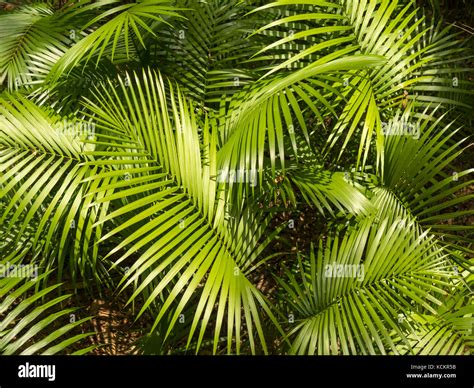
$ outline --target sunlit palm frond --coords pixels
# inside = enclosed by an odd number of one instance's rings
[[[104,196],[99,202],[110,202],[116,209],[99,222],[103,223],[112,222],[116,225],[102,240],[120,233],[124,239],[109,254],[117,257],[116,264],[130,266],[122,281],[123,287],[134,286],[134,291],[129,302],[136,300],[143,292],[147,296],[139,313],[138,318],[153,304],[158,311],[153,329],[171,312],[171,316],[165,338],[181,319],[192,319],[188,343],[199,330],[197,352],[208,326],[213,324],[214,352],[218,350],[220,333],[227,328],[227,352],[239,352],[244,335],[252,353],[267,349],[262,320],[267,316],[278,325],[261,293],[249,279],[259,254],[271,240],[272,235],[265,237],[263,233],[269,220],[251,212],[245,204],[236,206],[229,212],[225,206],[226,200],[224,184],[216,182],[217,172],[216,150],[217,130],[208,119],[200,136],[194,115],[194,109],[174,86],[169,85],[170,95],[166,94],[165,81],[160,75],[150,70],[133,76],[129,87],[120,79],[120,93],[105,87],[98,90],[96,99],[86,105],[106,132],[98,136],[102,144],[108,143],[103,151],[96,150],[90,153],[97,159],[91,164],[104,163],[116,169],[106,174],[115,180],[110,184],[96,190],[111,193]],[[181,317],[183,310],[195,292],[199,295],[193,317]],[[116,152],[116,148],[129,149],[128,153]],[[130,178],[125,183],[120,178],[125,175]],[[261,345],[257,348],[255,341],[257,337]],[[161,294],[162,302],[156,300]]]
[[[311,250],[308,264],[300,258],[299,262],[300,278],[288,272],[288,280],[280,282],[288,294],[287,299],[293,309],[294,324],[288,326],[288,334],[292,339],[291,352],[302,354],[374,354],[399,353],[398,344],[392,339],[395,334],[411,354],[415,345],[410,343],[412,333],[418,330],[417,322],[411,318],[411,312],[421,312],[437,316],[439,307],[455,286],[453,282],[456,276],[443,250],[436,246],[436,241],[426,233],[420,233],[417,225],[408,219],[400,219],[393,223],[383,219],[376,223],[370,218],[361,223],[356,229],[347,231],[344,235],[321,241],[317,250]]]
[[[67,352],[69,348],[75,346],[77,350],[68,353],[79,354],[87,353],[92,348],[77,349],[77,343],[83,339],[88,337],[93,333],[76,332],[81,325],[91,318],[87,317],[76,320],[75,315],[77,309],[63,306],[71,295],[53,296],[54,291],[61,285],[57,284],[38,291],[36,288],[47,274],[25,279],[16,275],[11,277],[5,276],[13,263],[1,260],[0,279],[0,355],[50,355]],[[34,275],[33,265],[21,268],[31,268],[31,275]],[[21,262],[16,261],[16,266]]]

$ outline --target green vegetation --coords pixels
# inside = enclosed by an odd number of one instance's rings
[[[138,336],[132,352],[153,354],[469,354],[473,343],[472,260],[473,183],[469,144],[473,108],[472,47],[469,33],[440,20],[439,1],[424,2],[420,8],[412,0],[174,0],[68,0],[4,4],[0,19],[0,354],[85,354],[98,350],[91,324],[94,313],[84,305],[93,299],[113,300],[129,315]]]

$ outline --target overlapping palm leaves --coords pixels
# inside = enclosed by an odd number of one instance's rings
[[[51,355],[66,351],[70,347],[91,335],[93,333],[81,333],[80,326],[89,319],[88,317],[76,320],[75,315],[77,308],[63,308],[64,304],[72,296],[68,294],[60,296],[53,296],[60,284],[52,285],[38,292],[34,291],[46,274],[40,275],[40,277],[26,280],[19,277],[10,277],[0,278],[0,295],[2,299],[0,306],[0,316],[2,320],[0,324],[0,355],[7,355],[17,354],[24,355],[40,354],[45,355]],[[90,346],[69,353],[76,354],[84,354],[91,350]],[[7,264],[2,261],[2,266]],[[73,332],[79,330],[78,334]],[[6,274],[2,270],[2,275]]]
[[[211,1],[197,1],[181,0],[176,3],[185,10],[185,19],[179,19],[161,30],[160,39],[152,41],[140,54],[145,63],[160,63],[160,70],[169,77],[174,78],[188,95],[192,96],[194,101],[207,108],[216,107],[223,96],[232,95],[250,82],[259,78],[259,74],[263,74],[261,69],[263,65],[251,60],[252,55],[269,41],[258,37],[247,38],[259,21],[258,16],[248,17],[242,17],[253,8],[253,2],[241,2],[234,0],[225,2]]]
[[[265,49],[278,47],[284,60],[272,69],[270,73],[285,69],[309,58],[310,64],[321,64],[354,53],[383,56],[387,59],[383,65],[364,71],[347,71],[337,79],[333,79],[325,89],[332,92],[332,99],[342,98],[348,103],[342,104],[344,108],[322,151],[327,154],[337,145],[337,158],[342,155],[353,136],[357,136],[359,144],[356,163],[365,164],[374,139],[378,160],[382,164],[383,140],[381,133],[382,121],[393,114],[390,110],[406,104],[408,100],[414,100],[423,105],[435,102],[444,104],[466,106],[462,93],[469,93],[469,83],[458,76],[469,69],[454,65],[463,58],[458,55],[464,49],[457,47],[455,35],[449,35],[449,29],[426,25],[424,17],[411,5],[396,1],[345,1],[333,2],[302,0],[298,1],[275,1],[260,8],[261,12],[271,8],[284,10],[282,18],[259,29],[264,33],[281,28],[282,38]],[[319,95],[308,96],[303,87],[303,93],[299,93],[302,101],[325,102]],[[450,92],[450,98],[445,98],[444,92]],[[319,127],[325,123],[319,116]],[[320,24],[315,24],[314,20],[321,20]],[[439,93],[435,97],[432,92]]]
[[[316,254],[313,248],[310,253],[309,262],[300,258],[298,262],[301,274],[298,278],[288,271],[288,281],[280,281],[287,292],[294,317],[294,327],[289,329],[289,336],[293,337],[291,351],[300,354],[352,354],[423,353],[424,348],[429,354],[428,343],[432,341],[431,346],[437,346],[435,353],[463,354],[468,351],[468,346],[472,339],[472,304],[464,305],[455,313],[443,315],[439,310],[455,291],[467,296],[465,285],[459,281],[460,275],[452,271],[452,263],[433,238],[420,231],[418,225],[406,218],[400,218],[391,223],[387,218],[375,222],[369,218],[356,229],[348,232],[343,236],[336,236],[320,243]],[[426,330],[433,335],[456,316],[466,321],[464,327],[458,323],[458,332],[452,326],[434,340],[427,334]],[[436,328],[425,329],[430,320]],[[419,314],[423,315],[426,324],[417,318]],[[446,334],[455,331],[456,339]]]
[[[0,300],[0,315],[7,317],[0,331],[0,349],[6,353],[53,353],[87,336],[77,331],[82,321],[52,328],[53,317],[66,317],[73,311],[63,306],[64,298],[51,296],[61,282],[70,282],[75,290],[111,287],[127,294],[138,319],[149,320],[150,340],[143,348],[153,353],[175,351],[230,353],[290,352],[301,354],[465,354],[472,345],[471,249],[472,227],[463,224],[473,211],[456,208],[472,200],[470,170],[456,167],[457,156],[469,149],[457,113],[465,114],[471,102],[465,67],[456,66],[471,55],[448,30],[433,25],[406,1],[333,1],[305,0],[201,2],[149,0],[125,4],[117,1],[73,2],[57,11],[42,5],[22,8],[0,17],[11,22],[2,24],[0,75],[4,89],[0,101],[1,259],[39,265],[42,273],[34,283],[0,279],[0,293],[13,287],[20,304],[15,308],[13,299]],[[264,206],[274,195],[286,210],[304,203],[316,209],[328,224],[328,234],[315,238],[310,252],[273,252],[271,248],[286,223]],[[325,276],[326,265],[349,265],[363,267],[363,279]],[[261,287],[262,269],[275,271],[283,289],[276,293]],[[395,124],[410,125],[412,132],[393,135],[384,129]],[[236,171],[254,174],[252,181],[221,179]],[[51,316],[38,322],[43,300]],[[33,285],[43,294],[41,302],[30,294]],[[297,322],[289,324],[285,313],[290,309]],[[49,332],[45,338],[33,339],[40,329]],[[18,316],[28,314],[23,326],[17,324]],[[19,330],[28,332],[18,340]]]
[[[170,333],[190,298],[197,292],[200,296],[193,319],[188,344],[199,327],[198,345],[202,339],[212,314],[216,314],[213,350],[217,351],[220,332],[227,326],[227,348],[229,353],[234,346],[239,353],[242,328],[244,321],[251,351],[256,352],[254,336],[258,337],[265,352],[266,346],[258,305],[268,316],[273,317],[263,296],[247,278],[260,253],[271,240],[271,235],[260,241],[269,219],[252,211],[247,203],[240,208],[226,213],[226,193],[221,182],[217,182],[217,164],[216,157],[217,129],[214,123],[206,118],[202,131],[203,144],[201,144],[193,106],[188,104],[181,93],[169,85],[170,95],[167,96],[163,79],[153,71],[133,76],[132,86],[127,88],[121,80],[121,93],[104,88],[98,92],[96,101],[86,105],[105,131],[97,137],[101,147],[91,152],[94,157],[105,157],[92,163],[112,165],[116,170],[93,178],[99,179],[106,175],[112,182],[95,190],[105,194],[99,203],[120,199],[121,206],[99,222],[115,221],[119,225],[102,238],[106,239],[118,233],[125,233],[123,240],[108,255],[118,254],[116,264],[123,263],[136,252],[141,252],[121,282],[126,286],[136,286],[130,302],[143,292],[148,294],[139,316],[161,295],[164,299],[153,327],[157,325],[169,309],[173,307],[173,316],[166,335]],[[128,177],[125,185],[121,179]],[[214,311],[216,301],[219,307]]]
[[[85,151],[84,144],[77,138],[78,132],[68,130],[78,124],[59,121],[58,116],[42,110],[28,100],[18,96],[16,100],[2,101],[0,121],[2,136],[1,140],[3,159],[1,179],[2,222],[3,253],[21,252],[26,244],[31,247],[35,255],[40,257],[40,265],[49,270],[53,267],[57,269],[57,277],[61,282],[63,274],[67,267],[74,283],[78,278],[95,278],[97,282],[107,281],[108,275],[103,262],[98,260],[98,250],[93,241],[101,237],[101,229],[91,227],[102,211],[89,205],[93,197],[83,200],[84,195],[95,186],[85,179],[96,172],[86,164],[90,158]],[[83,135],[87,137],[94,136],[92,131],[84,130]],[[13,234],[12,238],[6,238],[8,234]]]
[[[2,44],[0,48],[0,85],[5,83],[8,90],[16,90],[29,84],[42,74],[32,70],[35,60],[50,61],[66,50],[70,40],[66,33],[67,25],[53,11],[47,4],[34,4],[22,8],[14,13],[0,15],[0,34],[2,38]]]

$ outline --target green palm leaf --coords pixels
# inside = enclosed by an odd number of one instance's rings
[[[32,82],[39,75],[30,71],[36,58],[49,59],[66,50],[70,40],[67,35],[67,24],[58,17],[47,4],[35,4],[30,6],[24,6],[14,12],[0,15],[0,85],[5,84],[8,90],[16,90]]]
[[[76,308],[60,308],[71,295],[63,295],[59,297],[52,297],[52,293],[61,285],[54,285],[43,289],[39,292],[32,292],[45,277],[46,273],[36,278],[25,280],[19,277],[4,277],[6,271],[2,271],[0,281],[0,316],[1,320],[0,327],[0,354],[5,355],[19,354],[24,355],[31,355],[35,354],[50,355],[66,351],[69,347],[90,336],[93,333],[82,333],[71,335],[71,331],[77,331],[81,324],[89,320],[91,318],[75,319]],[[82,354],[92,349],[87,348],[75,352]],[[58,325],[57,321],[68,322]],[[7,264],[2,260],[2,267]],[[48,297],[48,300],[41,300]]]
[[[297,279],[292,273],[288,273],[288,281],[279,280],[288,294],[288,301],[294,310],[296,320],[288,335],[293,338],[291,351],[300,354],[374,354],[399,353],[393,334],[397,335],[401,342],[406,344],[410,353],[413,347],[408,337],[418,326],[410,317],[410,312],[420,311],[434,316],[438,314],[435,306],[440,306],[453,287],[454,274],[442,249],[436,246],[436,241],[425,233],[420,233],[416,224],[406,219],[400,219],[390,225],[386,219],[375,225],[370,217],[354,230],[350,230],[343,235],[328,239],[325,245],[321,242],[317,251],[311,250],[309,266],[299,259],[301,279]]]
[[[226,217],[224,185],[216,182],[217,170],[216,152],[217,130],[208,119],[203,129],[201,142],[193,109],[174,86],[168,85],[171,94],[166,95],[164,78],[150,70],[139,76],[134,74],[130,88],[120,79],[120,94],[106,87],[98,90],[96,102],[89,102],[86,106],[96,117],[106,131],[100,141],[110,139],[105,151],[90,152],[98,159],[90,164],[105,163],[116,169],[108,175],[114,178],[114,183],[96,190],[111,192],[101,199],[99,203],[120,200],[117,209],[99,222],[115,222],[115,228],[101,239],[105,240],[118,233],[125,234],[123,241],[112,250],[109,255],[117,255],[116,265],[130,262],[130,269],[122,280],[123,288],[133,285],[134,291],[129,302],[136,300],[144,291],[148,295],[137,317],[141,316],[150,306],[158,309],[153,330],[172,308],[173,310],[165,338],[170,334],[194,292],[199,295],[191,327],[188,344],[200,326],[196,351],[198,351],[207,327],[213,321],[213,351],[217,353],[220,333],[227,326],[227,352],[240,352],[243,326],[252,353],[258,352],[255,340],[259,339],[262,351],[267,352],[262,319],[267,316],[278,326],[265,299],[249,279],[258,255],[271,240],[271,236],[261,239],[269,220],[253,213],[243,204],[231,214],[233,218]],[[123,185],[118,178],[127,173],[131,178],[128,185]],[[115,152],[116,147],[127,147],[129,154]],[[161,171],[161,176],[151,174],[143,168]],[[161,304],[156,298],[164,294]],[[139,180],[142,185],[134,186]]]
[[[178,13],[179,9],[173,6],[169,0],[140,0],[134,3],[118,5],[102,12],[87,23],[82,29],[86,30],[94,25],[94,30],[68,50],[55,65],[52,69],[49,77],[49,81],[57,81],[59,77],[78,65],[84,58],[86,64],[94,55],[98,64],[107,48],[110,48],[110,58],[113,62],[120,43],[125,50],[125,58],[130,59],[130,39],[132,35],[135,43],[144,46],[144,35],[149,34],[156,36],[152,28],[158,23],[165,23],[168,18],[183,17]],[[105,0],[101,1],[79,4],[84,8],[79,8],[79,12],[88,13],[115,3],[121,3],[117,0]],[[97,26],[97,23],[105,20],[104,24]]]
[[[326,156],[338,145],[338,159],[344,153],[353,137],[357,136],[359,147],[357,155],[357,164],[365,165],[373,142],[376,148],[378,163],[381,163],[384,147],[381,125],[391,114],[391,110],[407,103],[405,99],[413,99],[425,107],[427,103],[436,102],[449,106],[453,104],[468,108],[462,95],[469,92],[469,83],[461,78],[462,73],[468,70],[456,63],[458,50],[451,47],[455,45],[455,36],[448,34],[448,29],[433,31],[425,26],[425,21],[410,4],[400,8],[397,1],[376,1],[343,0],[334,3],[315,1],[298,0],[294,1],[275,1],[254,11],[264,12],[269,8],[283,9],[286,16],[258,30],[265,33],[285,27],[283,38],[268,46],[265,51],[280,47],[286,60],[273,68],[268,74],[283,72],[288,67],[300,66],[309,63],[322,64],[336,57],[356,52],[366,55],[383,55],[387,60],[382,66],[366,70],[347,71],[341,80],[330,86],[341,91],[345,106],[327,142],[324,152]],[[453,87],[451,78],[444,77],[444,73],[458,75],[460,81]],[[458,96],[453,98],[444,98],[445,91]],[[337,96],[333,104],[341,103]],[[328,45],[331,49],[327,55]],[[427,88],[426,83],[432,84]],[[323,125],[321,118],[319,124]]]
[[[86,149],[80,138],[94,137],[92,123],[73,121],[61,121],[59,117],[37,106],[25,98],[17,97],[10,100],[0,100],[0,152],[2,163],[0,170],[0,199],[4,205],[0,216],[2,227],[0,232],[7,233],[14,232],[14,237],[0,249],[1,252],[16,251],[27,241],[36,252],[42,256],[42,265],[47,268],[58,267],[57,276],[61,281],[65,268],[69,268],[73,281],[80,277],[87,278],[92,274],[96,281],[101,282],[101,274],[107,277],[104,266],[98,259],[98,246],[93,244],[101,237],[101,228],[91,228],[99,216],[107,211],[106,204],[104,208],[90,206],[93,197],[83,198],[88,192],[96,187],[85,179],[97,173],[97,169],[90,168],[87,163],[91,158],[85,154]],[[28,227],[35,224],[34,230]]]
[[[469,236],[472,226],[463,224],[462,218],[473,214],[473,210],[454,210],[452,208],[473,198],[473,194],[462,194],[462,190],[474,182],[469,177],[473,169],[462,171],[453,171],[453,164],[466,148],[465,144],[467,139],[455,140],[459,128],[453,129],[454,122],[445,122],[446,113],[440,117],[425,115],[416,116],[407,114],[403,115],[396,115],[391,122],[391,129],[387,128],[386,144],[383,167],[380,171],[382,182],[383,190],[377,192],[377,201],[386,208],[391,205],[391,209],[398,206],[396,202],[400,201],[410,214],[417,217],[419,224],[448,240],[462,240],[470,242]],[[395,134],[395,129],[408,126],[407,134]],[[387,195],[384,190],[389,190],[393,193],[395,200],[388,199],[392,204],[387,203]],[[458,233],[463,231],[469,234],[463,237]]]
[[[160,39],[153,40],[142,55],[146,62],[160,63],[160,69],[163,73],[179,82],[182,90],[207,107],[216,106],[223,96],[234,94],[258,77],[258,71],[257,64],[249,59],[263,44],[259,38],[245,39],[258,20],[243,16],[251,8],[250,4],[233,0],[224,2],[216,0],[198,2],[186,0],[177,2],[179,7],[189,9],[184,14],[187,19],[179,19],[171,26],[164,26]]]

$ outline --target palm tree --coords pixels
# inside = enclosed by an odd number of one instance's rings
[[[75,297],[59,296],[66,288],[78,294],[100,295],[107,288],[123,294],[149,330],[140,343],[142,353],[163,354],[187,352],[222,354],[468,354],[472,345],[472,227],[469,223],[473,169],[463,167],[463,154],[467,154],[473,91],[466,62],[472,55],[465,39],[441,22],[436,24],[409,0],[304,0],[247,0],[36,1],[10,7],[0,13],[0,234],[1,238],[0,285],[0,353],[88,353],[86,319],[68,320]],[[10,263],[38,267],[40,275],[31,281],[7,276]],[[305,223],[296,218],[312,215],[304,237]]]

